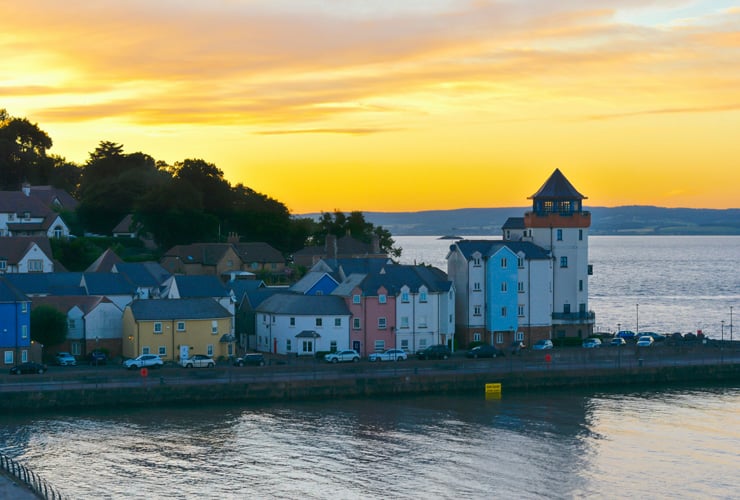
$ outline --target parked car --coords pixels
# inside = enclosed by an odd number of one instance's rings
[[[503,351],[489,344],[481,344],[467,351],[465,355],[467,358],[471,358],[475,359],[480,358],[494,358],[498,356],[504,356]]]
[[[360,358],[358,353],[354,350],[344,350],[326,354],[324,357],[325,361],[333,363],[344,362],[359,362]]]
[[[630,341],[635,339],[636,335],[634,331],[628,330],[623,330],[618,332],[615,336],[618,337],[622,338],[626,341]]]
[[[582,343],[582,347],[585,348],[598,348],[600,347],[602,343],[600,339],[596,338],[587,338],[589,339],[585,339]]]
[[[615,337],[610,341],[610,345],[613,346],[621,346],[626,344],[626,340],[623,338],[619,337]]]
[[[446,345],[440,344],[430,346],[418,352],[417,353],[417,358],[421,360],[433,359],[437,359],[446,360],[451,356],[451,351]]]
[[[509,350],[512,355],[521,354],[522,351],[526,348],[523,342],[521,341],[513,341],[510,346]]]
[[[407,360],[408,355],[404,350],[400,349],[389,349],[383,352],[370,354],[368,359],[372,362],[381,361],[402,361]]]
[[[644,335],[639,338],[636,344],[639,347],[651,347],[654,342],[653,337],[652,337],[648,335]]]
[[[257,366],[265,366],[265,359],[263,353],[248,353],[241,357],[236,358],[234,361],[234,365],[237,366],[242,367],[246,365]]]
[[[55,361],[57,365],[62,366],[75,366],[77,363],[75,357],[68,352],[58,352],[55,356]]]
[[[105,352],[94,350],[87,355],[88,364],[93,365],[103,365],[107,364],[107,356]]]
[[[655,342],[660,342],[665,340],[666,336],[662,334],[655,332],[640,332],[640,337],[646,336],[650,336]]]
[[[200,354],[196,354],[186,359],[181,359],[180,363],[182,367],[189,368],[211,368],[215,366],[215,361],[209,356]]]
[[[47,366],[44,364],[28,361],[11,367],[9,372],[11,375],[26,374],[44,374],[47,370]]]
[[[135,358],[126,360],[122,363],[125,368],[130,369],[134,369],[148,367],[157,368],[162,367],[164,363],[162,359],[158,355],[152,354],[143,354]]]
[[[542,339],[538,341],[532,346],[532,349],[537,350],[544,350],[553,349],[553,344],[551,340],[547,339]]]

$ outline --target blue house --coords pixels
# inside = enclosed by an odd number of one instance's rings
[[[31,302],[29,298],[2,276],[0,278],[0,348],[3,366],[8,367],[18,363],[28,361],[31,348],[30,327],[30,320]]]
[[[489,332],[516,332],[518,327],[518,314],[517,307],[518,293],[517,289],[518,283],[518,262],[517,255],[505,245],[491,245],[490,253],[488,259],[489,264],[486,268],[486,281],[489,285],[486,289],[486,305],[486,325]]]

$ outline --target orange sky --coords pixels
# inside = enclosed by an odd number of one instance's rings
[[[523,206],[555,168],[560,168],[592,206],[647,204],[671,207],[740,208],[740,0],[497,0],[406,0],[399,2],[344,0],[140,0],[114,1],[0,0],[0,108],[36,123],[55,141],[50,152],[82,164],[102,139],[123,144],[125,152],[141,151],[169,163],[197,157],[217,165],[232,184],[241,182],[286,204],[295,214],[323,211],[409,211],[471,207]]]

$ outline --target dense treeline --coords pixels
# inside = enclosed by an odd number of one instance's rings
[[[77,165],[61,157],[47,154],[52,145],[52,139],[36,125],[23,118],[13,117],[0,108],[0,190],[18,190],[25,181],[33,185],[49,185],[66,190],[80,202],[75,213],[62,213],[62,217],[76,236],[91,233],[106,235],[128,214],[133,214],[134,222],[153,239],[160,249],[166,249],[174,245],[198,242],[223,242],[230,233],[237,233],[243,241],[263,241],[288,254],[309,244],[323,244],[327,233],[342,237],[347,234],[368,243],[375,234],[380,238],[381,248],[395,256],[400,255],[389,232],[366,221],[362,212],[353,212],[348,216],[341,212],[323,213],[319,221],[293,217],[283,203],[241,184],[231,185],[217,166],[202,159],[188,159],[169,165],[142,152],[125,153],[123,145],[102,140],[83,165]]]

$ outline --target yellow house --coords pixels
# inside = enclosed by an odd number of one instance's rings
[[[143,354],[157,354],[165,361],[179,361],[180,357],[196,354],[203,354],[211,356],[215,359],[233,354],[234,328],[234,318],[230,312],[211,298],[197,298],[193,299],[162,299],[136,300],[126,307],[123,314],[122,353],[124,357],[133,358]]]

